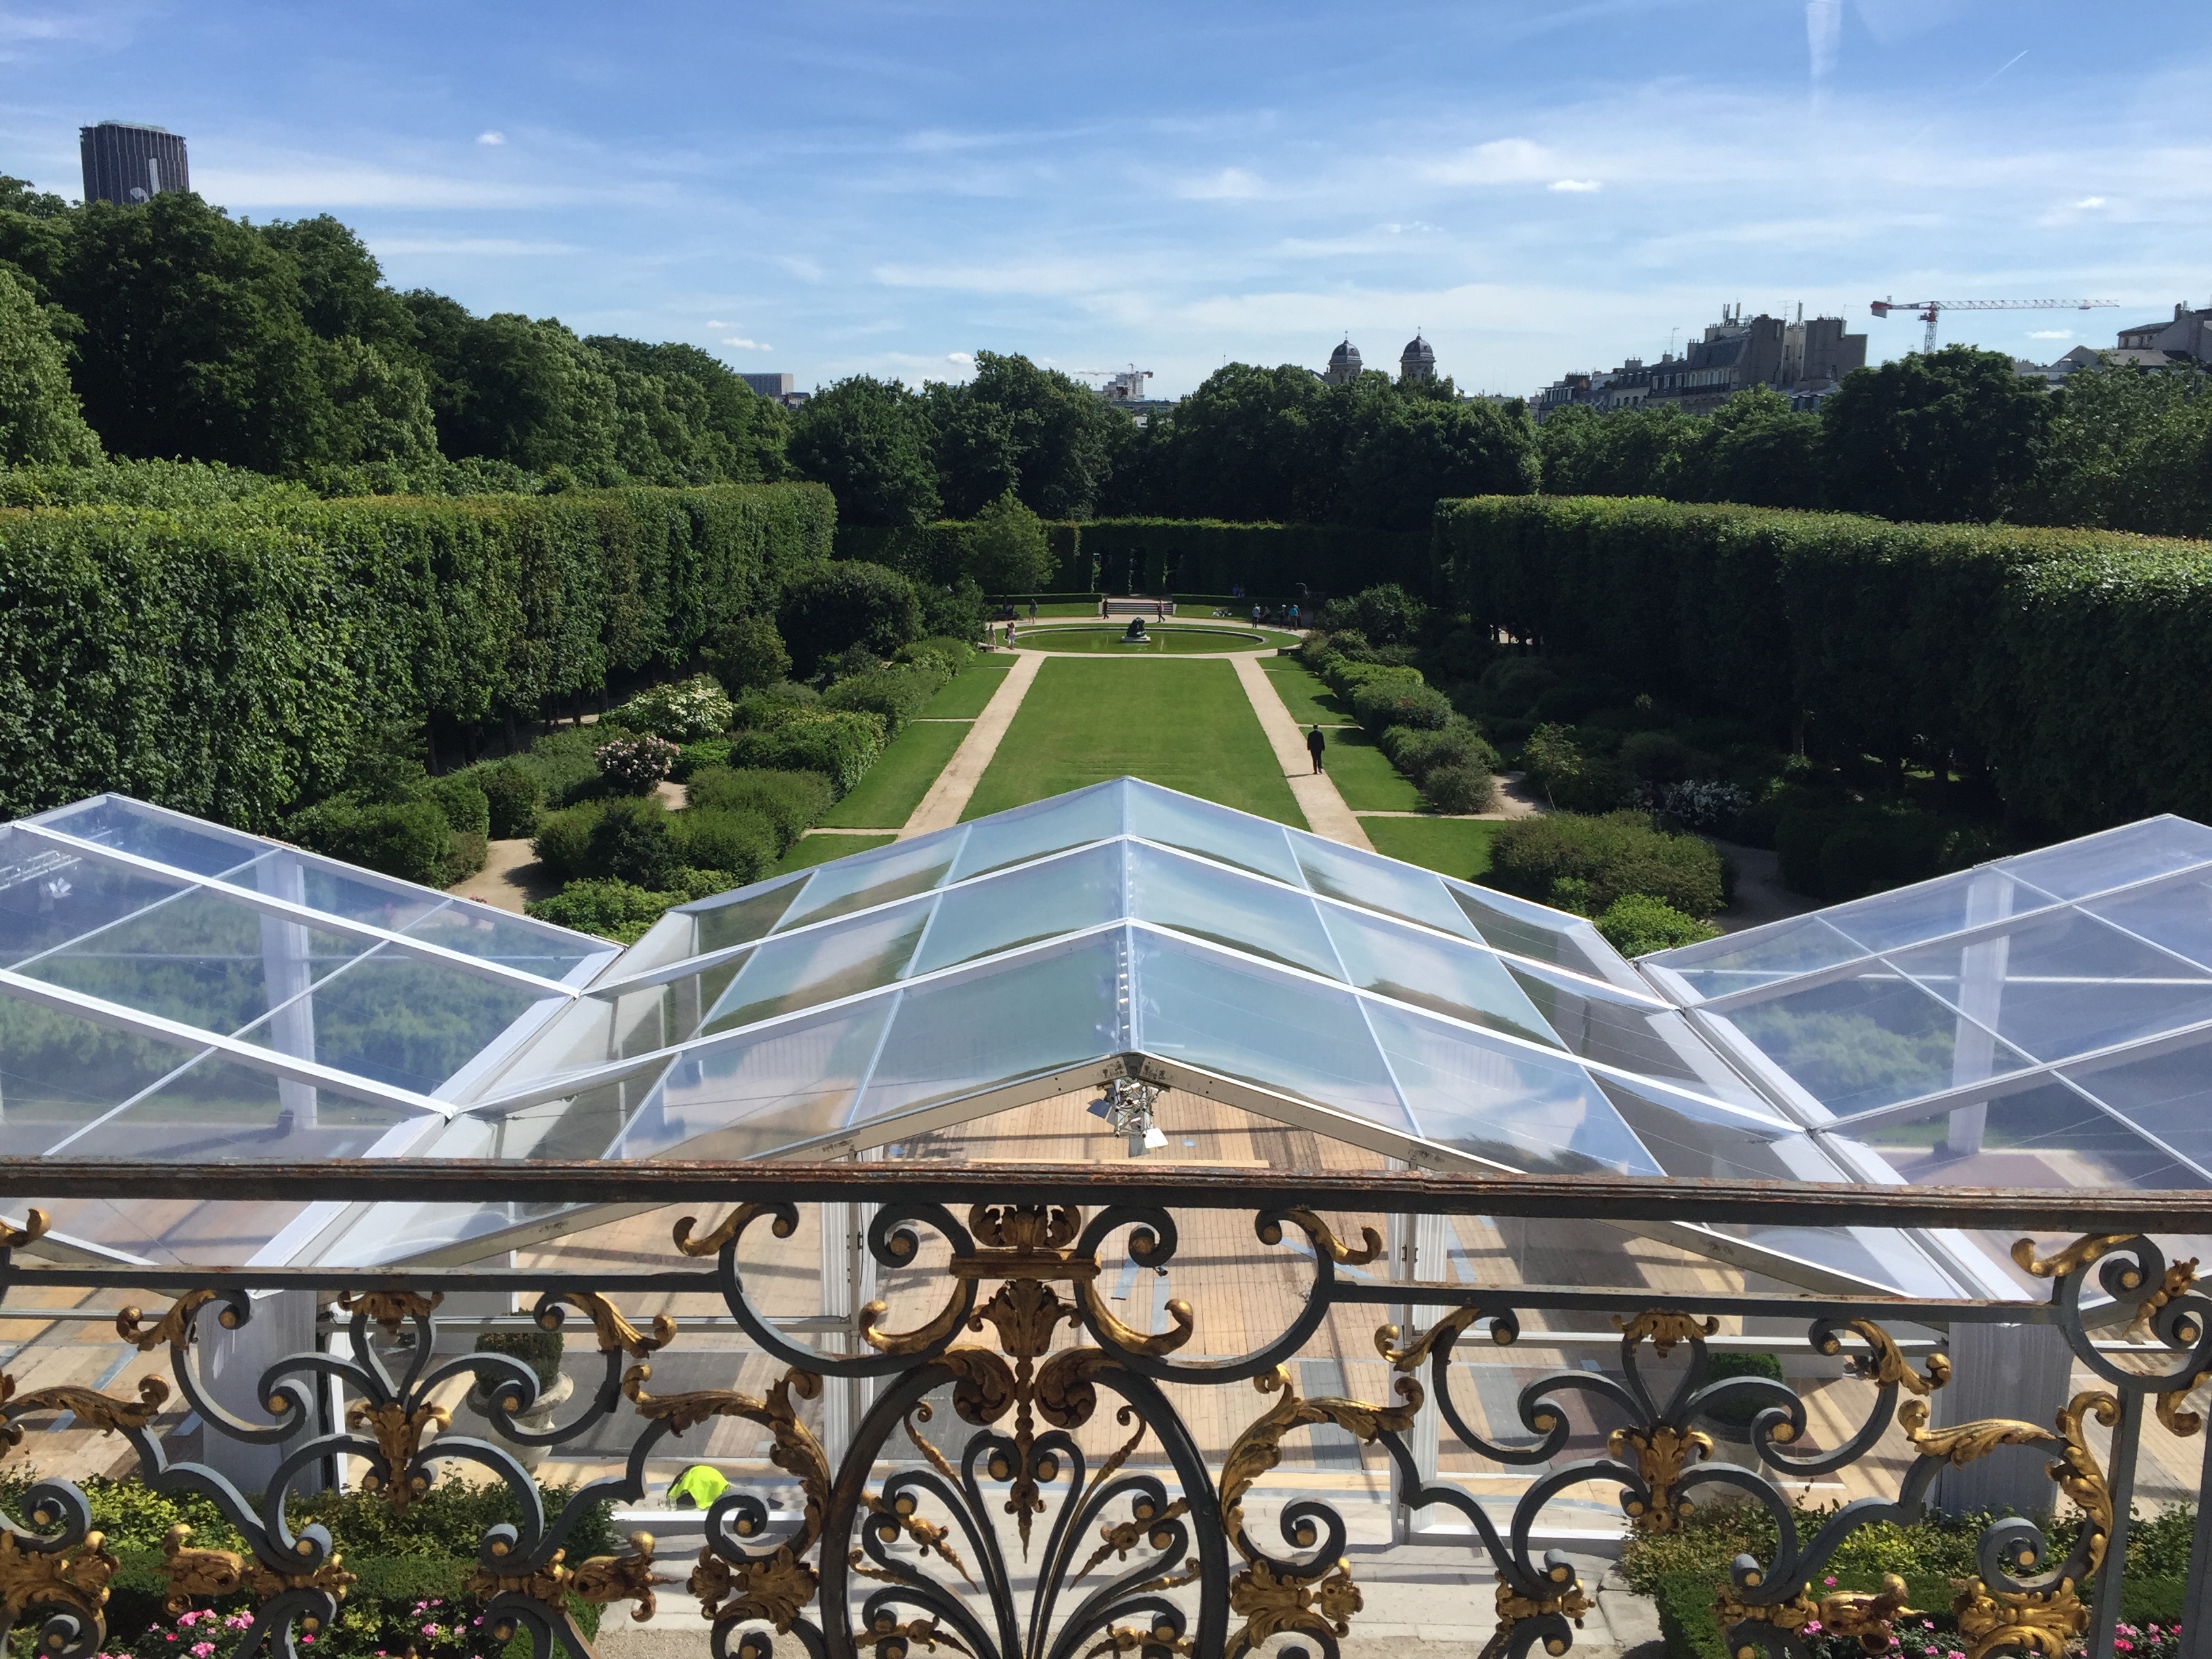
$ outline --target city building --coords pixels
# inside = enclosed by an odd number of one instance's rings
[[[1740,306],[1724,307],[1722,319],[1679,355],[1667,351],[1656,364],[1632,357],[1610,372],[1567,374],[1538,394],[1533,404],[1540,420],[1555,409],[1578,404],[1605,410],[1670,403],[1692,415],[1711,414],[1738,392],[1762,385],[1780,391],[1800,410],[1814,410],[1847,373],[1865,364],[1867,336],[1848,332],[1841,317],[1802,317],[1787,322],[1763,313],[1746,319]]]
[[[1401,380],[1431,380],[1436,378],[1436,354],[1431,345],[1418,333],[1404,348],[1400,359]]]
[[[191,188],[185,138],[158,125],[106,121],[80,129],[84,201],[106,201],[121,205],[143,204],[163,191],[187,191]]]
[[[788,372],[775,373],[741,372],[739,376],[756,394],[780,403],[787,408],[794,410],[803,407],[809,400],[811,394],[794,390],[794,376]]]
[[[1328,366],[1321,377],[1330,385],[1343,385],[1356,380],[1362,371],[1363,366],[1359,350],[1348,341],[1348,336],[1331,354]]]
[[[2057,389],[2076,370],[2104,364],[2131,368],[2144,373],[2190,365],[2212,365],[2212,307],[2194,310],[2185,301],[2175,304],[2172,319],[2119,330],[2114,348],[2079,345],[2046,365],[2015,358],[2014,371],[2022,377],[2040,379],[2048,388]]]

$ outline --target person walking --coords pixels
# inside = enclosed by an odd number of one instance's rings
[[[1306,742],[1312,762],[1312,770],[1315,775],[1323,774],[1323,752],[1327,743],[1320,726],[1316,722],[1308,733]]]

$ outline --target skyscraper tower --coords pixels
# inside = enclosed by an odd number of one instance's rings
[[[80,129],[84,201],[103,200],[122,205],[144,203],[161,191],[190,190],[185,139],[160,126],[106,121]]]

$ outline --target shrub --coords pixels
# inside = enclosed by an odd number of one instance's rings
[[[541,1389],[550,1387],[561,1372],[561,1361],[564,1349],[564,1338],[559,1331],[537,1329],[485,1332],[477,1336],[472,1351],[501,1354],[521,1361],[537,1375]]]
[[[436,804],[426,799],[393,804],[362,803],[349,795],[333,798],[293,817],[285,826],[289,838],[310,850],[428,887],[443,888],[459,877],[447,874],[455,862],[455,835]],[[479,838],[477,868],[483,860]]]
[[[1731,783],[1708,780],[1692,780],[1666,786],[1656,792],[1653,804],[1687,828],[1724,834],[1738,827],[1751,804],[1747,793]]]
[[[1352,699],[1355,714],[1363,725],[1376,732],[1395,726],[1409,726],[1427,729],[1440,729],[1454,714],[1449,700],[1441,693],[1415,679],[1410,681],[1372,678],[1356,686]]]
[[[986,593],[1009,594],[1038,591],[1049,586],[1056,564],[1040,518],[1009,492],[973,514],[963,538],[963,572]]]
[[[609,804],[604,800],[592,800],[542,817],[532,841],[533,853],[550,877],[566,883],[591,875],[589,845],[591,834]]]
[[[661,890],[672,871],[685,861],[676,852],[669,813],[656,796],[615,798],[605,802],[589,830],[584,848],[585,868],[576,873],[614,877],[641,888]]]
[[[816,772],[830,779],[840,797],[851,789],[882,753],[885,739],[883,720],[873,713],[833,710],[794,712],[771,727],[745,732],[732,742],[726,759],[732,767]]]
[[[778,684],[788,678],[792,666],[790,655],[773,622],[763,617],[744,617],[725,624],[714,635],[705,653],[706,666],[723,687],[734,693]]]
[[[597,748],[593,753],[602,778],[610,787],[629,793],[642,793],[668,776],[678,754],[677,745],[659,736],[620,737]]]
[[[775,825],[780,855],[833,804],[836,794],[827,776],[810,771],[737,770],[714,765],[693,773],[687,788],[687,800],[690,809],[744,810],[758,813]]]
[[[792,682],[784,682],[774,686],[757,689],[736,699],[732,726],[734,731],[776,726],[796,713],[816,704],[820,695],[811,687]]]
[[[1971,866],[1996,851],[1987,831],[1959,819],[1908,807],[1869,804],[1834,806],[1802,805],[1786,809],[1778,817],[1775,839],[1782,878],[1794,890],[1836,902]]]
[[[1395,766],[1417,783],[1424,783],[1432,768],[1454,766],[1489,775],[1498,769],[1498,756],[1473,722],[1455,714],[1439,727],[1431,729],[1408,726],[1389,726],[1380,734],[1377,743]]]
[[[1317,621],[1323,629],[1354,629],[1376,646],[1412,643],[1425,624],[1430,607],[1394,582],[1370,587],[1351,598],[1330,601],[1321,608]]]
[[[569,882],[555,896],[525,906],[531,915],[623,944],[635,943],[672,906],[716,895],[733,885],[727,872],[678,866],[668,873],[665,890],[647,890],[613,878],[586,878]]]
[[[1719,928],[1680,912],[1662,899],[1645,894],[1631,892],[1616,898],[1594,919],[1598,931],[1622,956],[1630,957],[1698,942],[1719,935]]]
[[[653,734],[680,745],[719,735],[729,727],[734,711],[732,702],[714,678],[702,674],[683,682],[651,688],[636,695],[607,716],[610,722],[634,732]]]
[[[1756,1377],[1780,1382],[1785,1376],[1779,1358],[1772,1352],[1723,1350],[1708,1352],[1705,1376],[1707,1383],[1738,1377]],[[1765,1406],[1755,1399],[1745,1398],[1725,1401],[1708,1413],[1712,1421],[1734,1428],[1747,1428]]]
[[[980,638],[983,627],[984,595],[979,586],[970,578],[963,576],[946,586],[925,586],[919,590],[922,628],[930,637],[969,642]]]
[[[970,665],[978,653],[972,645],[960,639],[939,635],[927,638],[901,647],[894,654],[894,661],[900,664],[930,664],[940,669],[948,678],[956,676]]]
[[[895,736],[949,681],[951,675],[933,662],[877,669],[840,679],[822,695],[822,706],[830,708],[873,713],[882,718],[887,736]]]
[[[740,808],[696,807],[669,817],[667,842],[673,868],[677,866],[726,872],[732,878],[726,884],[742,887],[761,878],[781,854],[783,847],[775,823],[763,812]]]
[[[1549,804],[1565,811],[1586,813],[1609,811],[1624,805],[1631,793],[1630,781],[1615,758],[1586,753],[1565,727],[1554,724],[1539,725],[1523,744],[1522,756],[1528,782],[1544,792]]]
[[[438,807],[449,829],[459,834],[488,835],[491,825],[488,798],[478,780],[465,772],[425,781],[417,792]]]
[[[543,805],[557,810],[598,793],[601,781],[593,751],[611,735],[603,721],[601,730],[576,726],[551,732],[535,740],[526,753],[515,760],[539,780]]]
[[[1487,884],[1536,901],[1551,902],[1555,884],[1565,878],[1587,884],[1587,907],[1601,913],[1624,894],[1637,893],[1655,896],[1692,917],[1705,918],[1722,908],[1725,896],[1722,858],[1717,849],[1695,836],[1663,835],[1650,829],[1644,814],[1622,811],[1597,817],[1559,813],[1503,823],[1492,838]]]
[[[777,618],[779,629],[802,674],[812,676],[828,658],[857,644],[879,659],[922,635],[921,605],[911,582],[895,571],[866,562],[842,561],[820,566],[802,574],[786,589]]]
[[[510,759],[478,769],[475,775],[487,801],[488,832],[494,838],[510,839],[533,834],[544,792],[540,775],[526,764]]]
[[[1489,811],[1496,804],[1495,779],[1489,771],[1455,763],[1431,767],[1420,787],[1431,803],[1441,813],[1462,815]]]

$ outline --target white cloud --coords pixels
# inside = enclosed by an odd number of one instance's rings
[[[810,283],[819,283],[823,277],[823,269],[817,260],[801,256],[778,255],[774,257],[775,263],[801,280]]]
[[[739,337],[726,338],[720,343],[726,348],[748,350],[771,351],[775,349],[771,344]]]
[[[1599,181],[1592,179],[1561,179],[1550,183],[1549,191],[1559,193],[1595,193],[1601,188]]]
[[[974,354],[964,352],[955,351],[945,353],[945,361],[954,365],[972,369],[975,364]]]
[[[1843,19],[1843,0],[1807,0],[1805,15],[1812,77],[1816,82],[1826,79],[1834,68],[1840,51]]]
[[[2039,330],[2031,331],[2028,337],[2045,340],[2065,340],[2074,337],[2074,331],[2070,330]]]
[[[716,319],[708,319],[705,325],[711,330],[724,330],[731,328],[735,325],[726,321]]]
[[[1446,184],[1485,185],[1538,182],[1559,176],[1563,158],[1556,152],[1526,138],[1494,140],[1469,149],[1453,158],[1430,165],[1423,170],[1435,181]]]
[[[2075,208],[2082,210],[2099,210],[2106,206],[2106,198],[2100,196],[2090,196],[2080,199],[2073,204]]]
[[[1184,181],[1176,187],[1176,194],[1186,200],[1224,200],[1250,199],[1261,194],[1263,186],[1258,177],[1243,168],[1229,167],[1206,177]]]
[[[479,134],[476,141],[479,145],[492,146],[503,146],[507,142],[504,133],[495,130],[488,130]]]

